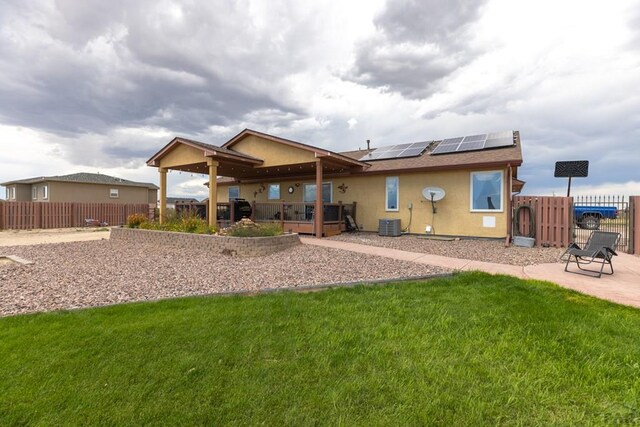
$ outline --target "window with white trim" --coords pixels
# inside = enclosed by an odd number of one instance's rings
[[[119,189],[110,188],[110,198],[119,198]]]
[[[228,187],[228,199],[230,200],[239,199],[240,197],[240,190],[239,186],[232,186]]]
[[[37,188],[38,187],[34,186],[32,188],[32,199],[35,200],[37,199]]]
[[[15,187],[7,187],[7,199],[10,200],[15,200]]]
[[[269,184],[268,187],[268,199],[271,200],[279,200],[280,198],[280,184]]]
[[[48,198],[48,185],[44,184],[42,188],[42,196],[43,200],[47,200]]]
[[[385,209],[387,211],[399,211],[399,177],[386,177],[386,186]]]
[[[314,203],[316,200],[316,184],[304,184],[303,193],[303,201],[306,203]],[[332,182],[326,182],[322,184],[322,197],[324,203],[332,203]]]
[[[470,202],[471,212],[499,212],[503,211],[503,183],[504,177],[502,171],[485,171],[481,172],[472,172],[470,176],[470,185],[471,189],[470,194],[471,199]]]

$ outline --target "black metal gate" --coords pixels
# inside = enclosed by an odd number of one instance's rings
[[[581,246],[585,244],[593,230],[607,231],[620,233],[621,237],[616,248],[619,251],[629,253],[631,250],[630,243],[631,231],[629,201],[623,196],[573,196],[573,227],[572,234],[574,242]]]

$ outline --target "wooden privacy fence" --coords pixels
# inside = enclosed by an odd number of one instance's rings
[[[568,197],[522,196],[513,196],[514,219],[513,236],[530,236],[529,230],[534,232],[536,246],[547,245],[557,247],[567,247],[572,241],[572,199]]]
[[[87,225],[86,219],[91,219],[111,225],[121,225],[125,223],[128,215],[135,213],[141,213],[147,215],[150,219],[154,219],[155,205],[149,204],[86,203],[60,202],[0,202],[0,229],[38,229],[80,227]]]

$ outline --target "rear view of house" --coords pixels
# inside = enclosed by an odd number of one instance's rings
[[[334,212],[340,212],[343,204],[349,205],[361,230],[377,231],[381,220],[399,220],[402,231],[446,235],[503,238],[509,234],[511,193],[519,191],[524,183],[516,179],[518,168],[522,163],[520,135],[517,131],[498,132],[437,140],[425,140],[339,153],[247,129],[220,146],[177,137],[148,161],[148,165],[160,168],[160,182],[161,218],[166,202],[166,176],[169,169],[209,174],[209,212],[216,212],[216,203],[240,198],[262,206],[262,211],[269,212],[264,218],[256,216],[258,220],[279,220],[286,223],[284,229],[321,236],[337,233],[344,229],[344,224],[335,224]],[[432,200],[426,189],[438,189],[438,200]],[[273,205],[273,215],[265,206]],[[215,223],[216,217],[210,216],[209,223]]]
[[[59,176],[39,177],[11,181],[0,184],[6,187],[6,201],[55,202],[68,202],[91,203],[156,204],[158,187],[150,183],[136,182],[101,174],[91,173],[77,173]]]

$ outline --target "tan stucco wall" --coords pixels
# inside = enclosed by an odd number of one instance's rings
[[[503,181],[503,212],[471,212],[470,203],[470,174],[481,169],[426,173],[380,175],[351,177],[327,178],[323,182],[333,182],[333,203],[340,201],[347,203],[357,202],[356,221],[366,231],[377,231],[379,218],[400,218],[403,230],[408,226],[410,214],[409,203],[413,204],[411,227],[411,233],[424,233],[427,223],[433,227],[436,234],[501,238],[507,236],[507,176],[505,167]],[[399,212],[385,212],[385,189],[387,176],[399,176]],[[281,181],[281,199],[291,202],[303,202],[303,184],[315,182],[311,180]],[[264,182],[265,189],[254,197],[254,192],[259,191],[261,184],[240,184],[240,197],[250,201],[267,202],[267,183],[278,183],[278,181]],[[425,200],[421,193],[423,188],[429,186],[442,187],[446,192],[446,198],[437,203],[437,213],[433,215],[431,203]],[[223,202],[228,200],[228,184],[219,184],[218,201]],[[495,217],[495,227],[483,227],[483,217]],[[345,193],[341,193],[338,187],[342,184],[348,187]],[[287,190],[290,185],[294,186],[294,194],[289,194]],[[301,185],[295,187],[296,182]]]
[[[176,166],[183,166],[193,164],[206,163],[207,159],[203,154],[203,150],[194,148],[183,144],[179,144],[160,159],[160,163],[158,166],[162,168],[170,168]]]
[[[90,184],[78,183],[56,182],[49,182],[49,202],[88,202],[111,203],[156,203],[149,201],[149,189],[145,187],[138,187],[122,186],[107,184]],[[119,198],[110,198],[110,189],[117,188],[119,191]]]
[[[316,157],[313,152],[289,146],[255,136],[250,135],[232,146],[233,150],[264,160],[262,167],[314,162]]]
[[[13,184],[6,187],[9,188],[15,188],[15,199],[11,199],[7,198],[8,200],[23,201],[31,201],[31,185],[27,184]]]

